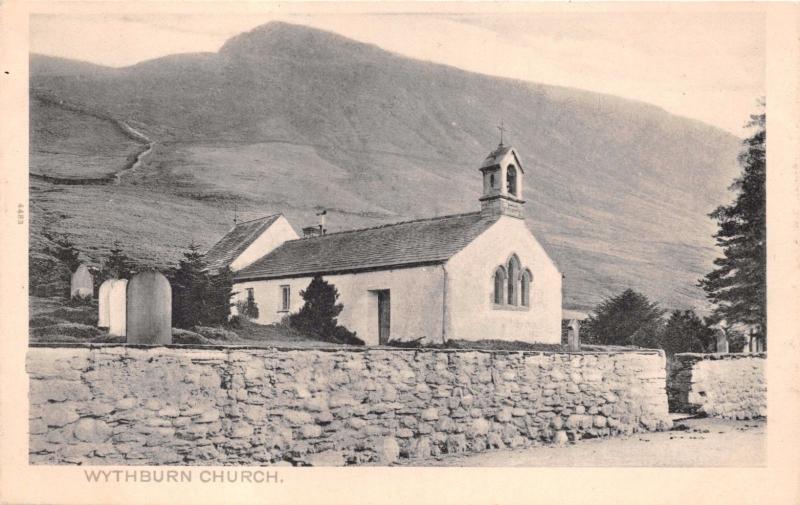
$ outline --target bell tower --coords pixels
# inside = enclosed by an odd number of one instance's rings
[[[512,146],[505,146],[501,141],[497,148],[488,155],[481,165],[480,170],[483,176],[483,193],[480,198],[481,206],[481,212],[484,217],[498,217],[502,215],[524,219],[524,212],[523,205],[525,201],[522,197],[522,187],[524,172],[518,154]]]

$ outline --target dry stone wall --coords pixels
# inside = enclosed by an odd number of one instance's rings
[[[701,354],[687,353],[675,355],[668,377],[668,394],[670,411],[736,419],[749,419],[766,416],[766,354]]]
[[[387,349],[341,350],[95,346],[67,347],[39,346],[30,348],[26,365],[30,379],[30,462],[36,464],[286,464],[336,465],[353,464],[390,464],[401,458],[427,458],[447,453],[477,452],[495,448],[518,447],[669,428],[664,357],[661,352],[556,354],[539,353]]]

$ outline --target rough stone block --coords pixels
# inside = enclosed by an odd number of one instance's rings
[[[70,404],[50,404],[45,408],[42,416],[42,420],[48,427],[61,427],[74,422],[78,420],[80,416],[78,415],[74,406]]]
[[[92,418],[82,418],[77,421],[74,427],[74,436],[79,440],[92,443],[104,443],[111,435],[111,429],[105,421]]]
[[[379,461],[386,466],[396,462],[399,458],[400,454],[400,447],[396,439],[392,437],[384,437],[377,446],[378,451]]]

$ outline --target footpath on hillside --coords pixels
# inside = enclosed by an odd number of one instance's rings
[[[519,450],[500,450],[464,456],[447,456],[437,459],[404,461],[403,466],[528,467],[745,467],[766,466],[766,420],[737,421],[712,418],[693,418],[675,421],[673,431],[636,434],[632,436],[585,440],[564,446],[545,446]]]

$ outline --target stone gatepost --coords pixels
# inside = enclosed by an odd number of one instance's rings
[[[581,349],[580,338],[579,334],[580,328],[580,321],[577,319],[572,319],[568,325],[568,350],[571,352],[579,352]]]
[[[108,279],[100,285],[98,293],[98,327],[103,328],[109,328],[109,297],[112,284],[115,279]]]
[[[70,287],[70,297],[92,297],[94,287],[92,274],[90,272],[86,264],[81,264],[71,276]]]
[[[108,310],[109,334],[115,336],[126,336],[127,311],[126,304],[126,293],[128,280],[124,279],[112,279],[108,296]]]
[[[146,271],[135,275],[129,282],[127,288],[127,344],[163,345],[172,343],[171,322],[171,308],[172,298],[171,287],[165,276],[156,271]]]

